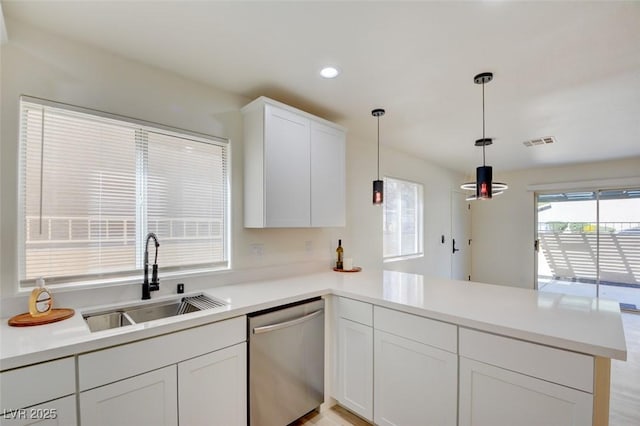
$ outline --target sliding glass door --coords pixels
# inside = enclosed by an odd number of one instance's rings
[[[640,188],[631,189],[562,192],[537,194],[537,234],[536,238],[537,256],[537,288],[542,291],[607,298],[618,301],[623,309],[640,310]]]

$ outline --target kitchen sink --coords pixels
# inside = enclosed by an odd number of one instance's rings
[[[123,326],[132,325],[133,323],[130,318],[121,311],[114,311],[112,312],[107,312],[85,315],[84,318],[92,332],[106,330],[114,328],[118,328]]]
[[[220,301],[201,294],[199,295],[154,303],[143,303],[131,306],[115,308],[111,310],[103,311],[92,313],[85,313],[83,316],[87,324],[92,332],[101,331],[136,324],[143,323],[159,319],[171,317],[214,308],[226,306],[226,303]]]
[[[179,310],[182,304],[181,300],[176,302],[163,303],[140,307],[128,310],[126,312],[131,319],[136,323],[140,323],[173,316],[180,315]]]

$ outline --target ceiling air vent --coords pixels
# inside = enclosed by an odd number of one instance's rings
[[[523,144],[527,147],[529,147],[548,144],[555,143],[555,138],[551,136],[547,137],[545,137],[524,141]]]

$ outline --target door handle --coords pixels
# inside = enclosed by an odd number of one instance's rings
[[[273,331],[303,323],[316,317],[323,314],[324,310],[321,309],[319,310],[298,318],[284,322],[255,328],[253,330],[253,334],[258,334],[265,333]]]
[[[460,249],[456,249],[455,244],[456,246],[456,242],[455,239],[452,239],[452,253],[454,254],[458,251],[460,251]]]

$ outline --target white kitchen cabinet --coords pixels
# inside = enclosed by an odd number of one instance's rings
[[[375,384],[374,390],[375,424],[387,426],[412,426],[420,424],[431,425],[456,425],[457,413],[457,355],[434,347],[388,333],[376,329],[374,334]]]
[[[455,425],[457,418],[457,326],[372,305],[341,296],[338,300],[337,400],[343,406],[378,425],[413,426],[418,424],[441,425]]]
[[[185,361],[178,364],[178,391],[179,421],[181,425],[195,426],[216,424],[228,426],[246,426],[247,422],[247,363],[246,342]]]
[[[338,357],[337,366],[338,370],[337,379],[337,398],[340,404],[369,421],[373,420],[373,328],[344,318],[338,318]]]
[[[345,133],[343,128],[320,118],[262,96],[242,109],[244,120],[244,224],[248,228],[313,227],[345,226]]]
[[[343,297],[337,297],[337,330],[338,340],[337,344],[336,381],[336,398],[341,404],[369,421],[373,421],[373,305]]]
[[[593,394],[570,388],[462,357],[460,361],[459,426],[484,426],[507,425],[530,426],[592,426],[592,410]]]
[[[246,317],[234,318],[84,354],[78,356],[78,383],[80,392],[80,416],[82,425],[178,425],[178,411],[183,424],[209,424],[214,415],[224,419],[220,424],[231,425],[246,425]],[[204,421],[204,412],[207,416],[208,421]],[[197,405],[204,400],[205,405]]]
[[[558,349],[469,329],[461,328],[459,339],[460,343],[459,424],[463,426],[476,426],[501,424],[536,425],[560,425],[583,426],[592,424],[594,401],[594,377],[597,367],[592,356]]]
[[[75,391],[75,362],[72,356],[56,360],[0,372],[1,406],[4,415],[0,419],[0,425],[29,425],[33,424],[44,425],[71,425],[76,424]]]
[[[83,391],[160,368],[246,341],[246,318],[242,316],[159,336],[84,354],[78,355],[78,376],[79,390]]]
[[[326,227],[345,226],[346,222],[345,214],[346,204],[345,183],[346,179],[345,152],[346,136],[343,130],[312,120],[311,125],[311,227]]]
[[[465,328],[460,328],[460,355],[467,358],[482,362],[565,386],[581,390],[591,394],[594,389],[594,357],[587,355],[568,351]]]
[[[80,393],[80,409],[81,425],[86,426],[109,426],[113,425],[128,426],[144,425],[171,426],[178,424],[177,397],[177,382],[176,365],[166,367]]]
[[[310,121],[304,117],[294,114],[289,111],[270,105],[265,105],[264,167],[265,195],[265,222],[268,227],[304,227],[309,226],[310,213],[310,144],[309,140],[310,130]]]
[[[76,399],[74,394],[66,397],[53,400],[48,402],[23,409],[17,409],[5,411],[0,419],[0,425],[5,426],[69,426],[77,424],[76,413]]]

